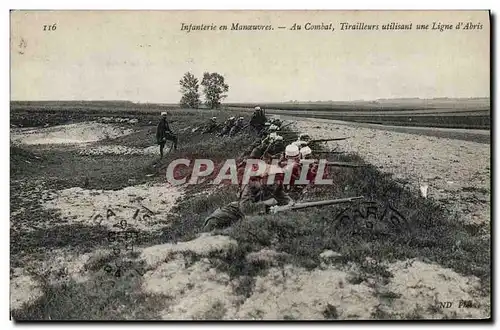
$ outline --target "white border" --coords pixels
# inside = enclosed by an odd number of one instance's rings
[[[180,9],[206,9],[215,10],[238,9],[281,9],[285,10],[294,9],[326,9],[349,10],[365,10],[382,9],[391,10],[402,9],[406,10],[417,9],[423,10],[434,9],[454,9],[458,10],[463,9],[489,9],[494,7],[495,1],[491,0],[461,1],[455,1],[451,2],[427,0],[417,1],[379,1],[375,2],[369,1],[353,0],[340,2],[336,2],[321,0],[308,0],[307,2],[295,1],[250,0],[240,1],[223,1],[219,0],[205,1],[186,0],[178,2],[171,1],[171,2],[147,0],[135,1],[121,1],[119,2],[107,0],[71,1],[61,1],[47,0],[42,2],[34,0],[26,0],[22,1],[9,1],[13,4],[9,8],[24,9],[129,9],[163,9],[167,10]]]
[[[448,1],[424,0],[411,2],[407,1],[358,1],[354,0],[338,2],[311,0],[302,2],[296,1],[272,1],[268,0],[238,1],[222,1],[218,0],[204,1],[194,1],[186,0],[168,3],[157,1],[144,0],[138,1],[112,1],[106,0],[72,1],[11,1],[6,0],[1,3],[2,8],[0,21],[2,44],[2,103],[5,107],[2,112],[0,122],[7,128],[1,131],[2,137],[2,143],[1,180],[2,223],[3,227],[1,231],[3,246],[0,250],[2,263],[8,267],[3,267],[1,282],[2,282],[2,298],[1,310],[4,314],[3,320],[7,320],[9,324],[2,324],[2,329],[11,328],[15,325],[9,321],[9,263],[9,202],[9,163],[8,156],[10,135],[8,130],[9,116],[9,75],[10,71],[9,62],[9,9],[144,9],[209,9],[213,10],[222,9],[352,9],[360,10],[373,9],[400,9],[405,10],[452,9],[492,9],[495,14],[499,13],[498,5],[499,1],[488,0],[462,1]],[[419,327],[425,327],[431,329],[441,328],[443,324],[430,324],[426,323],[416,324],[405,324],[397,323],[392,326]],[[90,324],[74,326],[76,328],[86,328],[90,325],[98,329],[105,329],[112,324],[105,324],[98,326]],[[330,326],[342,329],[347,328],[349,324],[336,325],[332,323]],[[173,324],[157,324],[177,328],[182,326]],[[494,256],[499,257],[498,244],[496,244]],[[256,324],[260,328],[270,328],[270,325]],[[500,205],[497,191],[497,196],[493,202],[496,205]],[[499,224],[496,224],[495,238],[498,238],[498,230]],[[498,316],[498,301],[497,301],[494,315]],[[498,128],[498,115],[496,115],[494,125]],[[498,90],[498,85],[493,92],[495,97]],[[387,323],[377,325],[380,327],[387,327]],[[495,44],[499,39],[495,32]],[[291,323],[278,325],[287,327]],[[465,326],[470,327],[471,323],[464,323]],[[449,326],[456,326],[460,324],[449,324]],[[142,326],[137,323],[131,326]],[[228,326],[238,326],[233,323]],[[202,324],[194,324],[193,326],[199,326]],[[496,141],[496,132],[493,137]],[[301,324],[306,327],[310,324]],[[498,15],[496,23],[498,26]],[[121,327],[123,324],[116,324]],[[495,153],[497,148],[495,143]]]

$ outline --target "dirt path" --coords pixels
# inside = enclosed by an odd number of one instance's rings
[[[299,120],[303,121],[312,120],[320,121],[326,123],[351,127],[373,129],[395,132],[412,134],[430,136],[476,142],[486,144],[490,144],[491,136],[490,130],[482,129],[465,129],[449,128],[431,127],[409,126],[399,126],[376,124],[370,123],[352,122],[328,119],[311,118],[310,116],[305,115],[301,116],[279,116],[285,120]]]
[[[371,128],[342,125],[334,121],[322,119],[297,119],[295,124],[297,131],[309,133],[313,139],[348,136],[348,140],[339,143],[327,142],[332,149],[337,144],[342,151],[357,153],[368,162],[378,167],[381,171],[394,174],[395,178],[408,182],[411,189],[418,193],[420,186],[428,185],[427,196],[436,200],[450,212],[450,216],[461,221],[479,223],[490,223],[490,145],[475,142],[396,132]]]

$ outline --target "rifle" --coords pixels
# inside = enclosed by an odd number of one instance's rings
[[[369,165],[363,164],[356,164],[352,163],[338,162],[328,161],[326,164],[326,165],[340,167],[365,167]]]
[[[293,131],[284,131],[281,133],[288,134],[296,134],[298,137],[299,135],[300,134]],[[290,125],[288,124],[284,125],[283,127],[288,126]]]
[[[334,154],[338,154],[347,153],[344,151],[336,151],[334,150],[330,151],[326,151],[312,150],[313,153],[317,153],[321,154],[322,153]]]
[[[306,142],[307,144],[314,143],[318,143],[322,142],[335,141],[346,140],[350,138],[351,137],[343,137],[341,138],[336,138],[322,139],[318,139],[306,141],[303,142]],[[295,141],[292,139],[286,139],[286,141]],[[285,133],[286,132],[282,132],[279,134]],[[282,134],[284,135],[286,134]]]
[[[280,130],[286,127],[291,125],[292,123],[293,125],[293,122],[289,122],[291,123],[288,123],[279,127],[279,131]],[[293,133],[292,131],[291,133]]]
[[[331,141],[335,141],[346,140],[350,138],[351,137],[343,137],[339,138],[335,138],[321,139],[317,139],[308,141],[308,143],[325,142]]]
[[[290,210],[297,210],[311,207],[333,205],[343,203],[350,203],[364,198],[362,195],[357,197],[353,197],[340,199],[330,200],[318,201],[299,203],[293,205],[273,206],[270,209],[271,213],[276,213],[285,211]]]
[[[365,167],[369,165],[365,164],[360,164],[341,162],[328,161],[327,160],[326,165],[340,167]],[[303,159],[301,159],[300,161],[301,165],[303,163],[308,163]]]
[[[275,141],[270,141],[267,147],[260,158],[261,160],[264,159],[264,158],[266,155],[271,146],[274,142]]]

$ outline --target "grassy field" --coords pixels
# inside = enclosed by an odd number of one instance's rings
[[[258,104],[260,106],[267,109],[267,113],[328,119],[399,126],[419,126],[455,128],[490,129],[490,100],[486,98],[472,98],[470,99],[400,99],[371,101],[335,102],[299,102]],[[244,104],[232,103],[225,106],[235,109],[253,109],[257,104]]]
[[[100,249],[109,250],[106,228],[89,224],[79,225],[62,223],[60,213],[47,211],[41,204],[44,192],[74,187],[113,190],[148,182],[162,182],[167,164],[177,158],[209,158],[217,162],[236,157],[257,138],[250,134],[242,134],[232,139],[225,139],[203,136],[182,129],[203,123],[215,113],[222,119],[233,114],[222,111],[175,111],[171,113],[174,130],[179,131],[179,151],[170,153],[159,163],[156,155],[125,156],[121,155],[105,155],[93,157],[81,157],[72,149],[31,146],[11,146],[10,164],[11,190],[11,268],[23,267],[42,283],[43,294],[37,301],[13,312],[15,320],[52,319],[156,319],[161,308],[170,298],[166,296],[146,294],[141,291],[141,277],[120,277],[112,287],[106,285],[110,279],[102,266],[113,257],[108,254],[90,259],[85,266],[91,273],[89,280],[78,282],[61,273],[40,267],[49,256],[62,249],[80,255]],[[389,203],[407,219],[404,223],[384,226],[383,230],[374,230],[359,222],[347,221],[334,217],[344,209],[338,205],[283,214],[255,215],[217,233],[229,236],[238,242],[238,246],[226,253],[211,253],[207,258],[231,278],[239,280],[236,291],[246,296],[253,294],[257,277],[269,271],[270,265],[263,263],[249,263],[246,258],[251,253],[267,248],[286,255],[286,263],[312,271],[321,267],[320,253],[325,250],[335,250],[342,256],[337,261],[338,267],[354,264],[361,270],[349,280],[354,284],[376,278],[383,282],[394,276],[385,264],[415,258],[427,262],[433,262],[465,276],[474,275],[481,280],[481,295],[490,295],[490,260],[489,227],[466,225],[450,219],[446,210],[438,206],[431,200],[422,198],[405,189],[401,184],[372,166],[339,170],[335,172],[333,185],[314,188],[305,198],[313,200],[361,196],[380,205]],[[121,105],[87,108],[84,104],[68,109],[46,104],[35,109],[30,105],[17,104],[11,111],[11,125],[27,127],[73,123],[92,120],[104,116],[136,117],[140,119],[133,134],[110,140],[99,141],[95,145],[124,145],[132,147],[146,147],[154,144],[153,134],[159,108],[123,109]],[[185,188],[185,198],[179,201],[170,214],[161,215],[166,224],[162,230],[141,232],[135,246],[142,248],[164,243],[185,241],[195,238],[200,232],[204,218],[217,208],[237,199],[237,186],[220,187],[209,194],[209,185],[193,185]],[[372,319],[419,318],[419,308],[410,315],[403,315],[398,311],[373,311]],[[330,160],[362,162],[362,154],[329,155]],[[130,252],[124,257],[136,267],[142,266],[136,252]],[[329,304],[324,314],[327,319],[336,315]],[[391,292],[377,292],[378,298],[391,296]],[[190,254],[192,263],[202,256]],[[375,261],[369,265],[365,264],[367,257]],[[243,115],[248,118],[250,113],[243,111]],[[431,310],[437,306],[423,306]]]
[[[260,106],[267,109],[286,110],[301,110],[332,111],[337,112],[355,110],[365,110],[386,112],[384,111],[401,111],[434,110],[452,109],[455,111],[466,111],[489,110],[490,102],[489,98],[463,98],[459,99],[453,98],[438,98],[430,99],[408,98],[399,98],[394,99],[382,99],[370,101],[340,101],[294,102],[268,103],[227,103],[228,106],[253,108],[255,106]]]
[[[418,126],[452,128],[479,129],[490,129],[491,119],[490,112],[491,106],[489,98],[479,98],[457,99],[439,98],[437,99],[395,99],[370,101],[334,102],[294,102],[272,103],[227,103],[223,104],[223,109],[239,112],[248,112],[258,105],[264,108],[270,114],[329,119],[365,123],[401,126]],[[31,102],[13,101],[10,110],[17,111],[35,110],[41,112],[59,110],[77,110],[84,109],[86,113],[115,112],[132,115],[137,112],[152,113],[168,110],[176,112],[176,110],[185,111],[174,104],[141,104],[123,101],[43,101]]]

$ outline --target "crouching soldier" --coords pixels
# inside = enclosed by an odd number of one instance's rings
[[[254,108],[254,112],[251,118],[250,122],[250,126],[255,129],[256,132],[260,132],[264,127],[265,121],[266,123],[266,118],[262,110],[259,106],[258,106]]]
[[[157,143],[159,144],[160,148],[160,154],[162,159],[163,157],[163,151],[167,140],[173,142],[174,144],[174,150],[177,150],[177,137],[171,130],[167,121],[167,114],[166,112],[162,112],[160,121],[157,127],[156,135]]]

